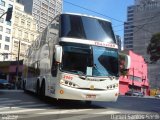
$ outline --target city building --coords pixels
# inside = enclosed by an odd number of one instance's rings
[[[37,30],[37,26],[36,21],[33,16],[32,16],[29,14],[25,12],[24,11],[24,7],[23,5],[16,2],[15,1],[15,6],[12,18],[13,20],[13,25],[12,36],[13,42],[12,47],[11,51],[12,49],[12,60],[17,60],[18,56],[18,49],[19,51],[19,59],[21,60],[25,58],[26,51],[28,48],[33,42],[39,34],[38,34]]]
[[[144,93],[145,95],[149,95],[149,88],[150,90],[149,85],[148,78],[147,67],[148,67],[142,56],[134,53],[133,51],[124,51],[125,54],[129,55],[131,59],[131,63],[130,67],[126,76],[120,76],[120,84],[119,88],[120,90],[120,94],[124,95],[127,91],[140,91]]]
[[[116,35],[116,38],[118,46],[118,50],[121,51],[122,49],[122,40],[120,36],[118,35]]]
[[[133,27],[134,29],[133,22],[134,8],[134,6],[129,6],[127,9],[127,20],[124,24],[124,49],[127,50],[132,50],[133,48]]]
[[[0,61],[7,61],[11,59],[11,55],[9,54],[11,54],[12,46],[12,26],[13,22],[11,19],[11,22],[7,22],[5,21],[6,15],[5,15],[1,17],[0,20]],[[0,0],[0,16],[4,13],[6,12],[9,7],[13,7],[14,1],[15,0]]]
[[[32,15],[37,21],[38,27],[38,31],[42,32],[44,29],[51,21],[54,17],[56,15],[61,13],[62,11],[62,0],[18,0],[16,1],[24,5],[24,10],[28,13]]]
[[[147,47],[153,34],[160,32],[160,25],[159,27],[160,21],[160,14],[159,16],[160,10],[160,0],[135,0],[135,5],[129,6],[128,9],[128,15],[130,14],[129,9],[129,8],[132,9],[131,19],[131,23],[129,24],[128,25],[129,19],[129,15],[126,23],[125,21],[124,30],[124,49],[127,50],[132,50],[136,53],[143,56],[147,62],[150,62],[149,56],[146,51],[147,51]],[[148,77],[152,88],[160,88],[160,74],[159,70],[160,68],[160,64],[159,62],[155,64],[149,64],[148,67]],[[129,28],[127,27],[130,26]]]

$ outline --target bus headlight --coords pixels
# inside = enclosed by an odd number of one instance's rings
[[[74,83],[70,81],[67,81],[62,79],[61,81],[60,79],[60,84],[63,85],[70,87],[76,88],[80,87]]]
[[[118,83],[110,85],[109,85],[105,88],[110,89],[116,89],[118,87]]]

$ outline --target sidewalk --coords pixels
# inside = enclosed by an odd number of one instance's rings
[[[142,98],[156,98],[153,96],[145,96]]]
[[[153,98],[151,99],[155,98],[154,99],[157,97],[151,96],[145,96],[141,97],[137,96],[130,96],[120,95],[118,96],[125,97],[133,97],[146,98]]]

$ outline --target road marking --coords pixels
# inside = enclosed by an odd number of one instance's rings
[[[10,98],[0,98],[0,101],[7,100]]]
[[[6,111],[0,112],[0,114],[8,114],[21,113],[26,112],[24,113],[28,112],[37,111],[44,110],[48,110],[46,109],[24,109],[22,110],[18,110],[10,111]]]
[[[73,109],[71,110],[66,110],[52,111],[39,113],[36,114],[46,115],[55,114],[61,114],[70,113],[70,114],[75,112],[79,112],[91,110],[93,109],[84,109],[76,110],[78,109]]]
[[[4,101],[0,102],[0,104],[7,103],[20,102],[22,100],[6,100],[8,101]]]
[[[0,108],[6,106],[8,106],[15,105],[11,103],[7,104],[9,103],[0,105]]]
[[[19,118],[23,119],[24,118],[30,118],[44,116],[51,115],[55,115],[60,114],[58,115],[71,114],[85,114],[86,115],[88,110],[89,111],[91,112],[91,111],[95,109],[74,109],[68,110],[64,109],[66,110],[60,109],[50,109],[53,111],[45,112],[46,111],[41,112],[41,111],[36,113],[30,114],[26,116],[20,116]]]
[[[69,120],[79,120],[87,118],[91,118],[89,119],[97,117],[104,116],[104,117],[108,115],[119,114],[121,113],[117,111],[105,111],[103,112],[99,112],[93,113],[95,112],[91,113],[87,114],[87,112],[85,115],[81,115],[81,114],[77,116],[76,114],[76,116],[68,117],[67,118]],[[60,118],[55,120],[66,120],[66,117],[64,118]],[[93,108],[93,110],[94,110],[94,109]]]
[[[35,107],[40,107],[47,106],[47,104],[32,104],[30,105],[22,105],[20,106],[16,105],[16,107],[8,106],[10,107],[4,107],[0,108],[0,110],[10,109],[11,110],[21,108]]]
[[[19,105],[22,104],[36,104],[36,102],[23,102],[19,103]]]

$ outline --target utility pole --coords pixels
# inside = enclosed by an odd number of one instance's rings
[[[19,80],[18,82],[19,78],[19,61],[20,49],[20,39],[19,41],[18,52],[17,63],[16,76],[16,89],[18,84]]]
[[[133,96],[134,86],[134,68],[133,66],[133,71],[132,84],[132,94]]]

